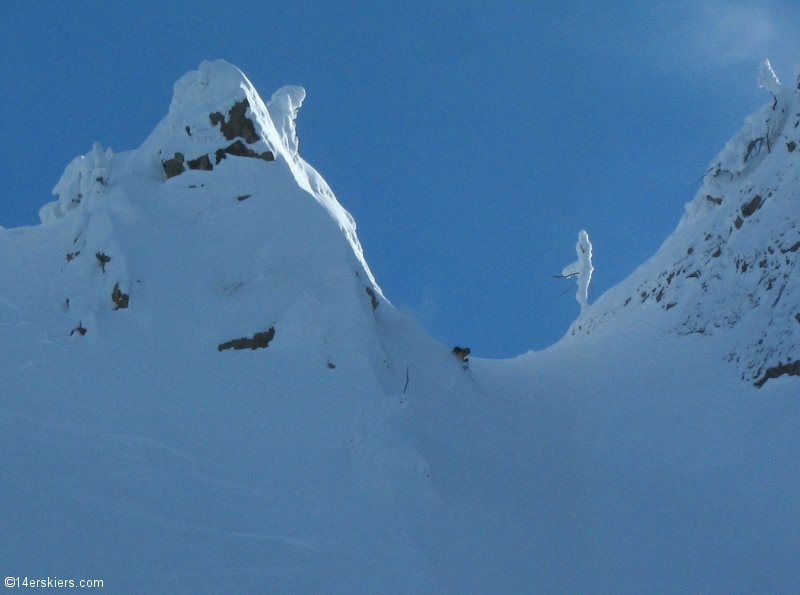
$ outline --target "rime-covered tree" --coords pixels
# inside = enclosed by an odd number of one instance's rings
[[[565,268],[562,272],[562,276],[567,277],[572,277],[577,276],[577,285],[578,287],[576,297],[581,306],[581,313],[585,309],[588,304],[588,289],[590,284],[593,271],[592,260],[592,246],[586,231],[582,230],[579,233],[576,249],[578,260]]]

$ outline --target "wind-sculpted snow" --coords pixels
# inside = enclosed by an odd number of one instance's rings
[[[800,358],[800,280],[796,261],[800,255],[800,162],[800,106],[797,85],[780,85],[766,62],[759,80],[776,98],[747,119],[744,128],[729,141],[723,151],[711,162],[701,187],[673,235],[669,237],[657,254],[624,282],[611,290],[571,326],[571,334],[594,331],[599,325],[624,324],[630,311],[644,309],[652,311],[650,316],[663,318],[665,327],[677,334],[723,335],[729,346],[726,359],[735,364],[742,379],[760,385],[778,369],[791,373],[793,362]]]

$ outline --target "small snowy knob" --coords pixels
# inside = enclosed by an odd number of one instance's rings
[[[765,58],[761,64],[758,77],[758,86],[766,89],[774,95],[777,95],[780,87],[780,83],[778,78],[772,68],[769,60]]]

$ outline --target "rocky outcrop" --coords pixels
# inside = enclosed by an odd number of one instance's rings
[[[187,163],[190,169],[194,170],[211,171],[213,167],[208,156],[209,155],[202,155],[196,159],[192,160]]]
[[[221,112],[210,113],[209,118],[212,126],[219,126],[225,140],[233,142],[213,152],[215,163],[212,164],[211,153],[203,154],[193,159],[187,160],[182,152],[176,152],[172,158],[161,161],[168,180],[187,171],[187,165],[189,170],[210,171],[229,155],[233,156],[254,158],[266,161],[274,161],[274,154],[271,150],[258,151],[246,146],[262,140],[256,131],[254,123],[246,114],[249,104],[248,100],[244,99],[235,103],[228,111],[227,119]],[[187,134],[191,136],[191,128],[186,126]]]
[[[239,139],[227,147],[217,150],[215,154],[217,165],[228,155],[261,159],[265,161],[274,161],[274,154],[270,151],[266,151],[259,153],[247,147]]]
[[[227,140],[232,140],[238,137],[243,138],[247,144],[251,144],[257,142],[259,138],[254,126],[253,121],[246,117],[246,111],[250,106],[246,98],[235,103],[228,112],[228,116],[227,120],[221,112],[215,112],[209,115],[212,126],[220,125],[220,129]]]
[[[184,157],[182,153],[176,152],[173,158],[161,162],[164,169],[167,179],[177,176],[186,171],[184,164]]]
[[[376,310],[379,304],[377,297],[375,293],[371,288],[368,287],[364,289],[370,298],[373,311]]]
[[[119,283],[116,283],[112,291],[111,298],[115,305],[115,310],[128,308],[129,299],[129,295],[122,292],[120,289]]]
[[[800,359],[786,364],[780,364],[769,368],[761,379],[755,383],[755,386],[760,388],[768,381],[766,380],[777,378],[784,375],[795,376],[800,376]]]
[[[252,338],[245,337],[228,341],[219,345],[217,350],[221,351],[229,349],[240,350],[248,349],[255,350],[261,348],[266,348],[275,336],[275,331],[274,327],[270,327],[267,331],[255,333]]]

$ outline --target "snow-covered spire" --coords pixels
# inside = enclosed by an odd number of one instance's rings
[[[581,304],[581,313],[588,306],[588,289],[590,284],[593,271],[592,260],[592,246],[587,231],[581,230],[578,236],[578,241],[576,245],[576,252],[578,256],[578,260],[562,270],[563,277],[570,277],[577,276],[577,288],[576,300]]]
[[[762,62],[760,66],[758,78],[758,86],[766,89],[774,95],[778,94],[780,88],[780,84],[779,80],[771,66],[769,60],[765,58]]]
[[[293,85],[286,85],[273,94],[267,106],[269,114],[282,141],[292,154],[297,155],[299,142],[296,132],[296,117],[306,95],[305,91],[302,87]]]

